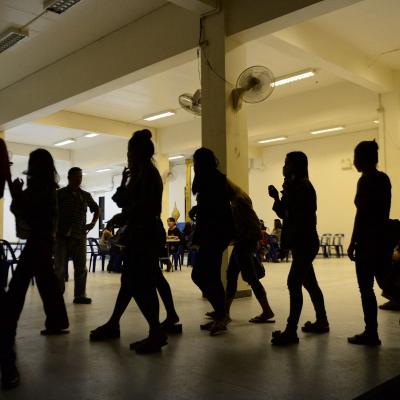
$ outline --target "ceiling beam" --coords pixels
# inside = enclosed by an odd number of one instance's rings
[[[276,32],[263,40],[264,43],[294,56],[308,59],[311,67],[321,68],[335,75],[378,93],[387,92],[393,90],[394,86],[394,75],[391,69],[377,62],[371,65],[371,58],[349,44],[326,32],[316,27],[311,22],[307,22]]]
[[[169,2],[181,7],[182,7],[190,11],[200,15],[205,14],[211,12],[216,9],[217,9],[217,0],[169,0]]]
[[[91,132],[127,138],[131,137],[133,132],[139,130],[147,128],[155,134],[155,129],[129,123],[89,115],[66,111],[60,111],[58,112],[43,118],[33,121],[35,123],[43,125],[55,126]]]
[[[66,161],[71,161],[71,154],[70,150],[54,148],[55,147],[48,147],[26,144],[20,143],[16,143],[7,141],[7,148],[13,155],[26,156],[28,157],[31,152],[35,150],[39,147],[48,150],[52,155],[55,160]]]

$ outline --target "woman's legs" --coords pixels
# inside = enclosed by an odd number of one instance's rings
[[[213,307],[216,313],[216,319],[223,319],[225,316],[225,291],[221,279],[221,271],[222,255],[224,250],[223,246],[209,243],[201,246],[197,256],[196,264],[193,268],[192,277],[193,282],[197,285]]]
[[[179,317],[175,309],[174,303],[170,286],[168,282],[164,276],[161,269],[157,268],[157,290],[161,298],[166,310],[167,315],[166,320],[169,323],[175,324],[175,323],[179,322]]]

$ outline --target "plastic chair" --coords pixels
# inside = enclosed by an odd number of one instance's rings
[[[324,233],[326,234],[322,234],[320,240],[320,249],[322,250],[322,254],[325,258],[329,258],[331,254],[330,251],[331,244],[332,238],[332,234],[328,233]]]
[[[2,255],[2,261],[1,265],[3,270],[0,273],[0,283],[3,288],[7,287],[8,277],[8,273],[11,267],[11,273],[14,274],[14,267],[18,262],[17,258],[13,249],[10,243],[7,240],[1,239],[0,240]]]
[[[104,271],[105,259],[108,254],[109,256],[109,252],[106,252],[101,250],[97,239],[93,238],[87,238],[90,248],[90,256],[89,269],[89,273],[92,269],[93,274],[95,271],[97,258],[100,257],[102,262],[102,271]]]
[[[176,250],[176,251],[170,254],[171,257],[176,271],[177,269],[177,268],[179,265],[180,271],[183,263],[184,251],[184,247],[183,245],[179,245]]]
[[[267,252],[266,259],[267,257],[267,262],[278,262],[279,258],[280,250],[277,236],[273,235],[269,235],[268,238],[268,243]]]
[[[342,233],[335,233],[332,238],[332,242],[329,247],[335,249],[336,255],[339,258],[344,256],[343,245],[344,236],[346,236]]]

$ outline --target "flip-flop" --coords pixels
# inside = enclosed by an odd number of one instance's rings
[[[257,316],[249,320],[249,322],[254,323],[260,323],[258,324],[267,323],[273,323],[277,322],[275,320],[270,318],[268,319],[264,317],[260,316]]]

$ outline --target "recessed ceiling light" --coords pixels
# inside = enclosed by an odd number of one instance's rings
[[[323,133],[327,133],[331,132],[340,131],[344,129],[346,127],[342,126],[338,126],[336,127],[328,128],[317,130],[311,131],[310,133],[314,135],[320,134]]]
[[[175,113],[174,111],[165,111],[163,112],[162,112],[150,115],[143,117],[144,120],[148,121],[152,121],[163,118],[168,117],[176,114]]]
[[[176,156],[172,156],[167,159],[171,160],[175,160],[184,158],[184,156],[182,155],[174,155]]]
[[[111,171],[111,169],[109,168],[106,168],[102,169],[96,170],[97,173],[99,173]]]
[[[53,13],[61,14],[66,11],[80,1],[81,0],[46,0],[43,5],[43,8],[48,11],[55,12]]]
[[[76,142],[76,140],[74,139],[67,139],[65,140],[64,140],[60,142],[55,143],[54,146],[62,146]]]
[[[97,136],[100,134],[96,133],[88,133],[83,136],[87,138],[92,138]]]
[[[379,124],[379,120],[375,120],[373,121],[375,124]]]
[[[296,73],[290,74],[280,77],[277,78],[271,85],[271,86],[275,87],[280,86],[291,83],[308,78],[313,77],[315,74],[315,70],[305,70]]]
[[[278,137],[266,139],[258,141],[259,144],[262,144],[274,142],[286,140],[288,138],[285,136],[280,136],[282,137]]]
[[[2,33],[1,35],[0,33],[0,53],[4,52],[4,51],[18,43],[21,40],[27,37],[28,35],[28,31],[22,29],[14,28],[10,28]]]

